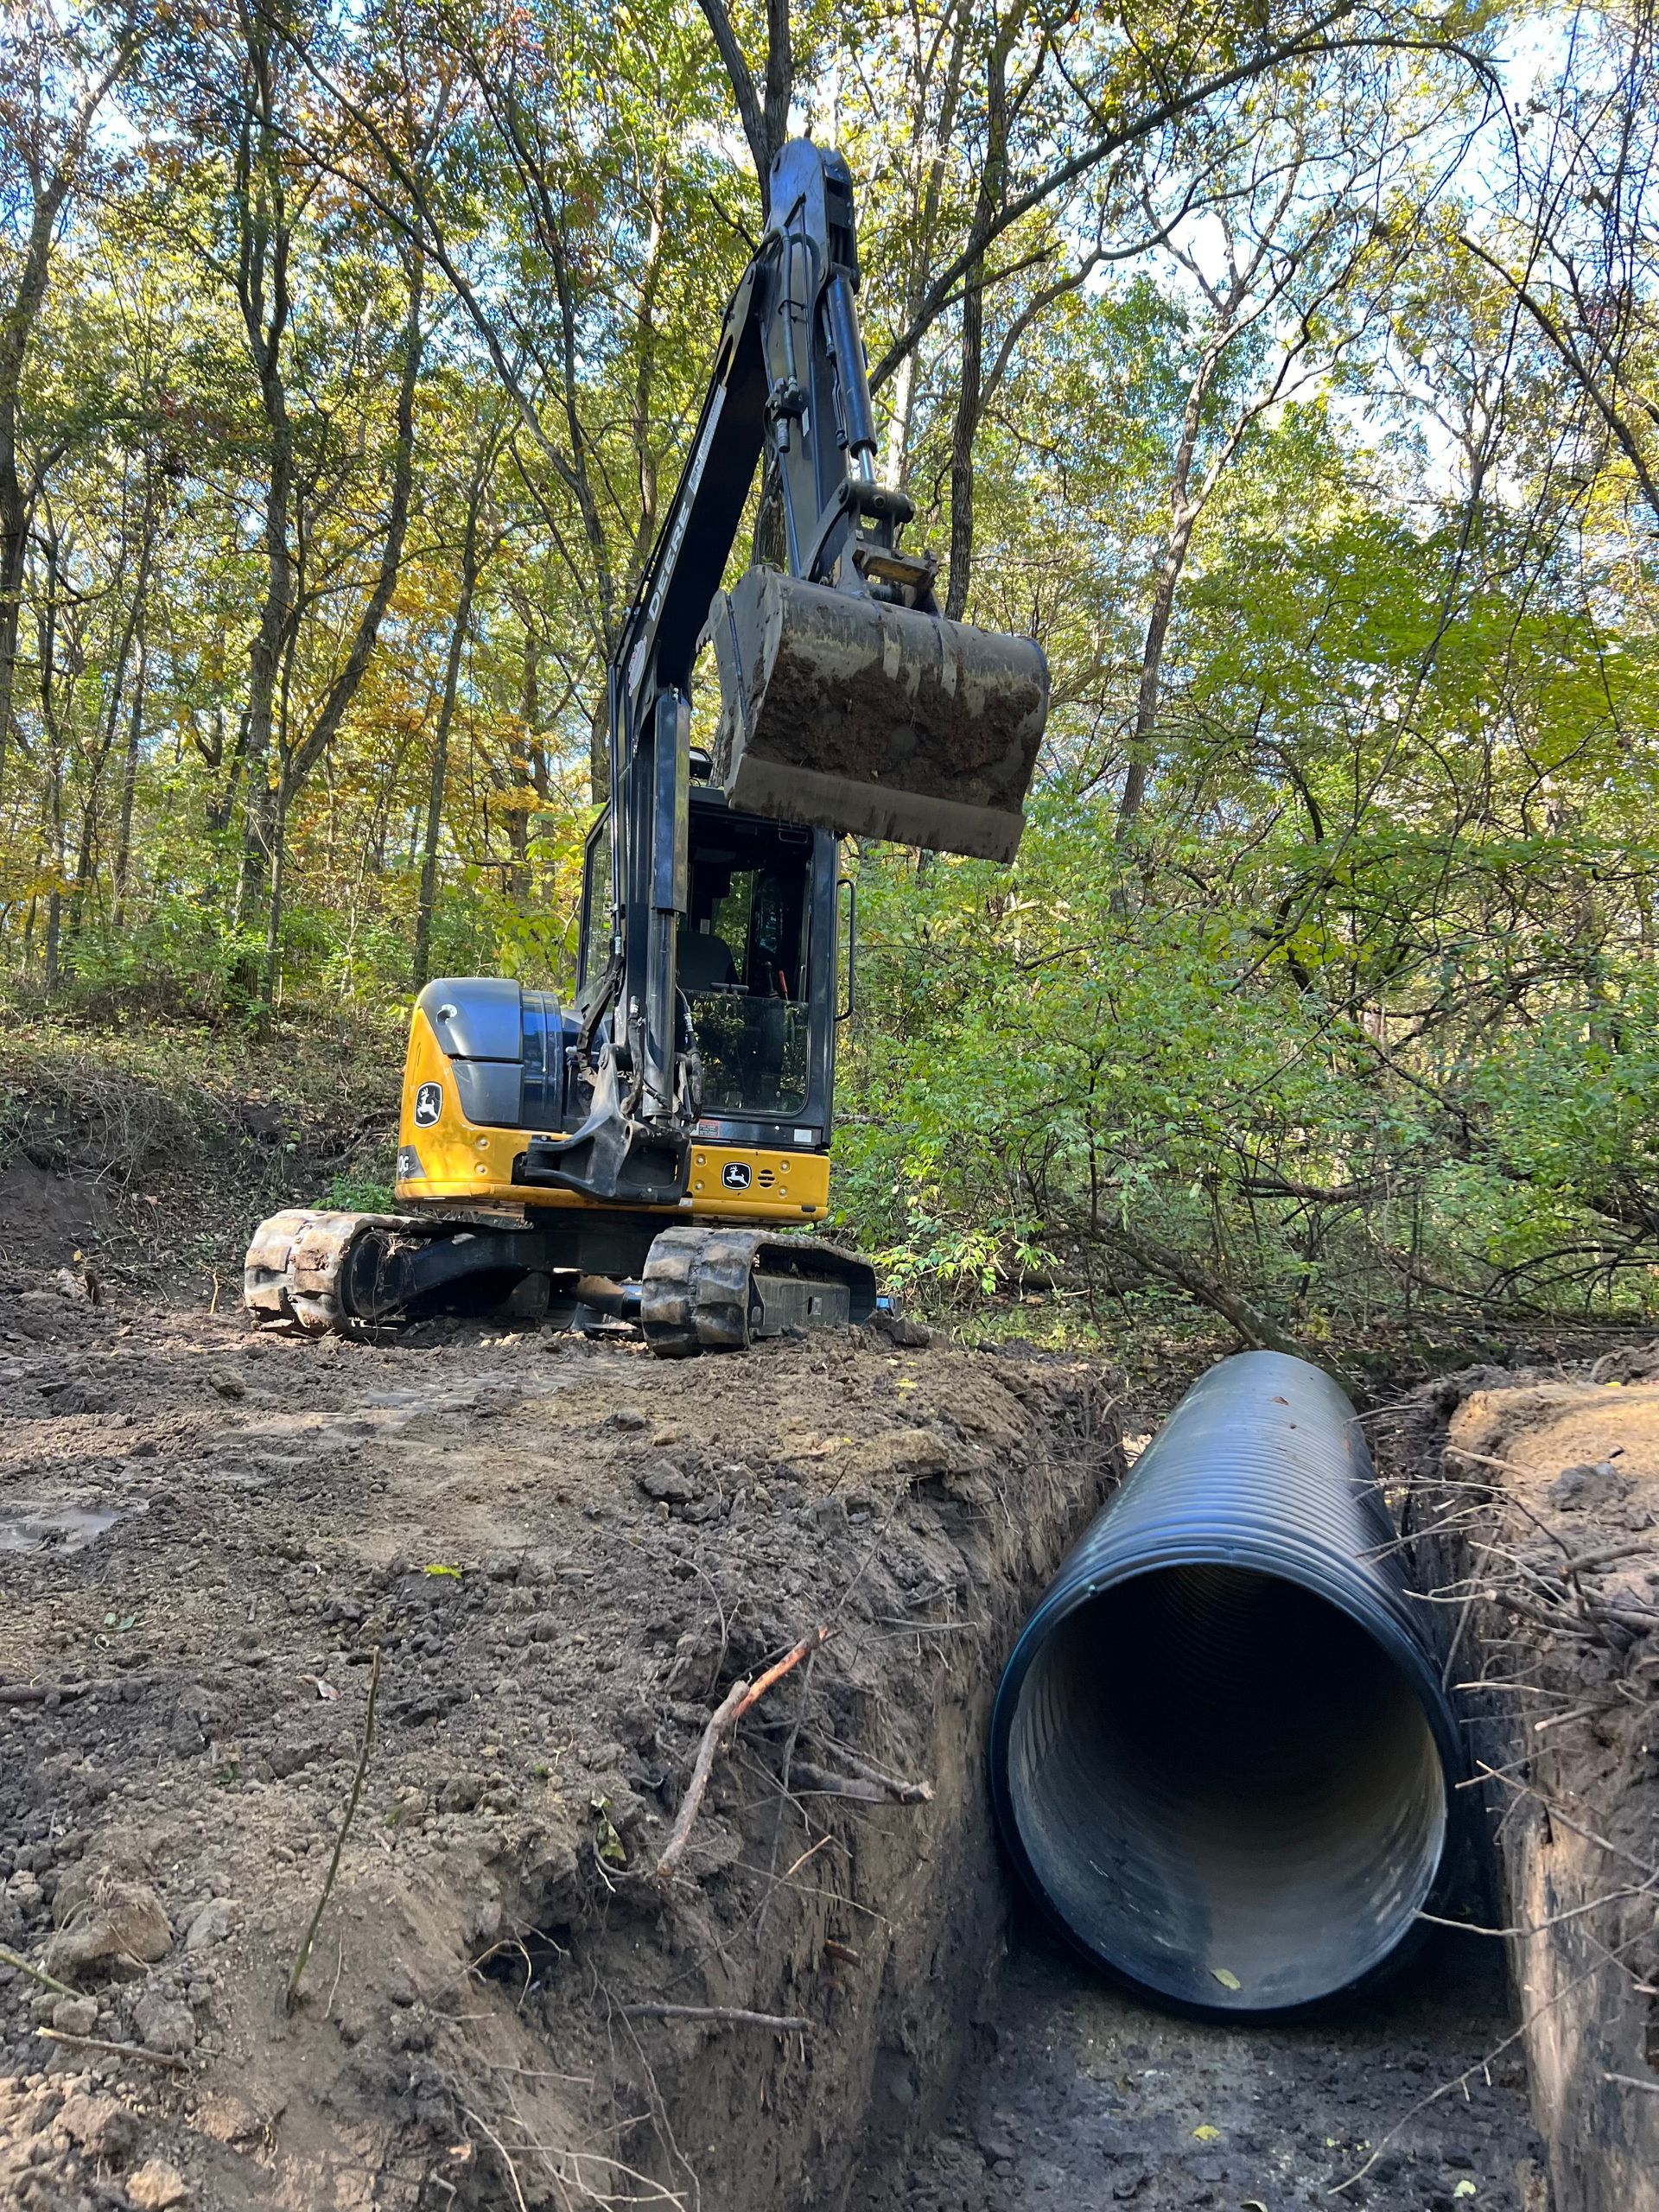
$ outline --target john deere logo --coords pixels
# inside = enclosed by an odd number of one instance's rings
[[[732,1161],[726,1164],[722,1170],[722,1181],[727,1189],[743,1190],[749,1186],[751,1179],[751,1167],[747,1162]]]
[[[413,1119],[416,1126],[429,1127],[437,1123],[442,1112],[442,1095],[441,1085],[434,1081],[420,1084],[416,1094]]]

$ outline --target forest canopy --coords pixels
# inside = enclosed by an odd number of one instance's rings
[[[795,132],[841,148],[859,193],[862,313],[886,474],[918,507],[907,543],[939,551],[950,613],[1041,640],[1054,701],[1024,845],[1014,868],[849,847],[861,918],[858,1007],[841,1045],[837,1204],[891,1276],[930,1295],[1022,1286],[1079,1335],[1196,1303],[1256,1344],[1413,1329],[1458,1335],[1659,1309],[1659,23],[1645,0],[1603,5],[1039,6],[1031,0],[207,0],[90,10],[25,0],[0,36],[0,980],[13,1003],[67,1020],[360,1025],[396,1072],[391,1022],[426,975],[501,971],[569,990],[581,858],[604,734],[605,670],[685,451],[723,307],[759,238],[770,157]]]

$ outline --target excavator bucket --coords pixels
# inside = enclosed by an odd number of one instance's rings
[[[734,808],[776,819],[1007,862],[1015,854],[1049,699],[1046,663],[1038,644],[755,567],[713,603],[709,624],[719,665],[722,706],[715,747],[715,773]]]

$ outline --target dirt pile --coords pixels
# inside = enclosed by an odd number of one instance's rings
[[[1548,2142],[1556,2204],[1569,2212],[1654,2212],[1659,2187],[1659,1348],[1611,1356],[1584,1374],[1488,1370],[1442,1384],[1417,1400],[1395,1448],[1415,1477],[1413,1516],[1440,1556],[1440,1600],[1452,1608],[1452,1667],[1466,1695],[1503,1878],[1502,1906],[1538,2125]]]
[[[194,1305],[215,1291],[233,1298],[248,1238],[257,1220],[284,1205],[335,1194],[338,1204],[384,1204],[395,1149],[399,1042],[386,1034],[337,1043],[313,1033],[257,1046],[208,1031],[34,1037],[13,1022],[0,1039],[0,1267],[48,1273],[65,1264],[90,1264],[100,1279],[145,1287],[162,1301]]]
[[[447,1329],[387,1348],[251,1336],[240,1320],[91,1305],[68,1279],[0,1281],[0,1941],[35,1969],[0,1968],[0,2198],[22,2205],[560,2206],[634,2201],[732,2211],[841,2202],[860,2152],[899,2154],[940,2113],[966,2045],[1003,1912],[979,1772],[989,1688],[1019,1618],[1110,1478],[1115,1452],[1096,1376],[1039,1358],[896,1350],[867,1335],[775,1344],[743,1362],[652,1363],[630,1346]],[[676,1877],[653,1873],[710,1716],[725,1692],[822,1626],[830,1637],[755,1704],[720,1758]],[[377,1650],[381,1667],[362,1793],[296,2005],[283,1996],[359,1773]]]

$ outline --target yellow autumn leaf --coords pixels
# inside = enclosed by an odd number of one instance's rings
[[[1212,1976],[1220,1985],[1230,1991],[1238,1991],[1243,1987],[1240,1980],[1227,1968],[1211,1969]]]
[[[1214,2126],[1208,2124],[1203,2124],[1195,2128],[1192,2132],[1193,2139],[1202,2142],[1209,2142],[1219,2140],[1221,2131]]]

